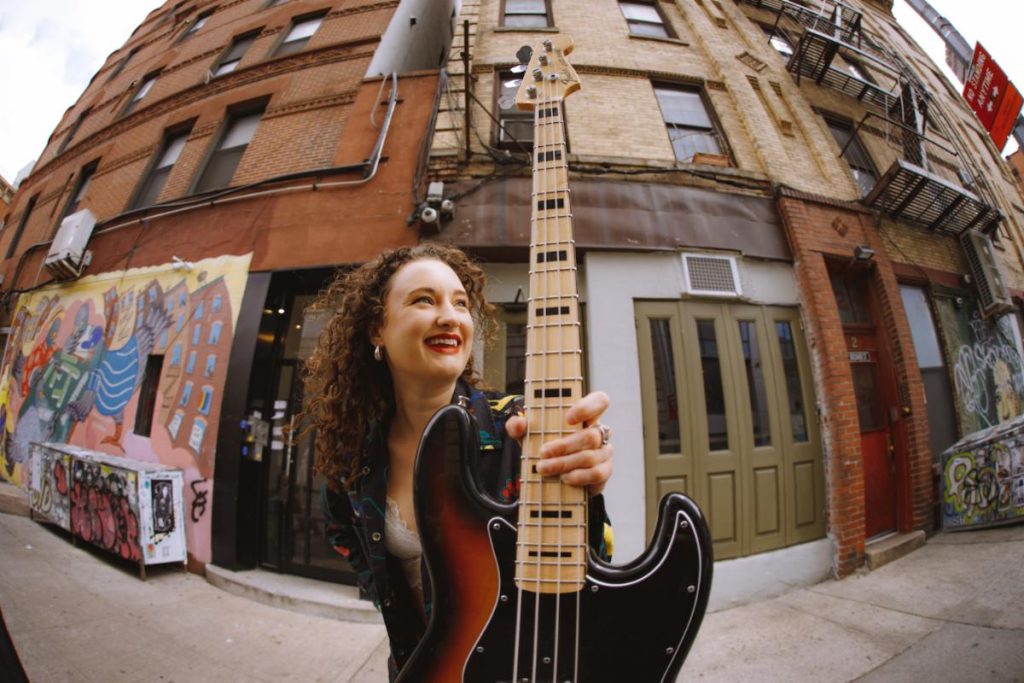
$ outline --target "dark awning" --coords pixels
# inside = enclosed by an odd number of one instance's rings
[[[747,256],[791,261],[791,254],[773,199],[724,193],[693,187],[636,182],[573,179],[570,183],[576,247],[624,250],[675,250],[685,248],[727,249],[741,252]],[[508,250],[516,251],[529,246],[531,178],[502,179],[486,182],[474,189],[471,182],[456,183],[450,192],[458,197],[454,219],[444,227],[442,239],[475,251]]]

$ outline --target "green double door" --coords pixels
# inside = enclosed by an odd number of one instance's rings
[[[797,308],[691,301],[636,302],[636,313],[644,418],[646,509],[648,533],[653,530],[661,497],[675,490],[691,496],[707,514],[712,533],[716,560],[749,555],[821,538],[825,531],[825,505],[821,451],[809,359]]]

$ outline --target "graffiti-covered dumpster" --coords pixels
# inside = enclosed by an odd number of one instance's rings
[[[30,509],[33,517],[58,525],[73,535],[139,565],[140,576],[144,579],[146,565],[186,562],[186,549],[183,509],[183,473],[176,468],[109,455],[66,444],[34,442],[31,446],[28,489]]]
[[[951,530],[986,527],[1024,520],[1024,414],[1005,422],[970,434],[946,450],[941,456],[942,478],[942,526],[944,530]]]

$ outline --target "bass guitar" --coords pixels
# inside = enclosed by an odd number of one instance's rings
[[[401,683],[561,683],[673,681],[678,673],[703,620],[712,581],[712,550],[709,529],[697,504],[678,492],[663,497],[652,543],[641,556],[622,566],[602,562],[588,546],[588,492],[535,472],[541,444],[570,433],[563,413],[583,395],[579,304],[563,119],[563,99],[580,87],[576,73],[565,59],[573,44],[566,36],[554,36],[533,53],[517,97],[518,107],[534,111],[532,222],[525,393],[528,433],[523,440],[519,503],[504,506],[482,490],[473,469],[479,446],[475,421],[462,406],[445,406],[432,418],[421,441],[415,466],[414,503],[433,600],[427,631],[398,677]]]

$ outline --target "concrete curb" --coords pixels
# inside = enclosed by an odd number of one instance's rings
[[[4,482],[0,481],[0,513],[29,517],[29,506],[27,496],[24,490],[17,486],[8,482]]]
[[[383,624],[380,614],[370,602],[359,599],[357,587],[333,584],[295,576],[278,574],[263,570],[251,570],[235,572],[210,564],[206,564],[206,580],[211,584],[227,592],[265,604],[304,614],[314,615],[349,622],[375,624]]]

